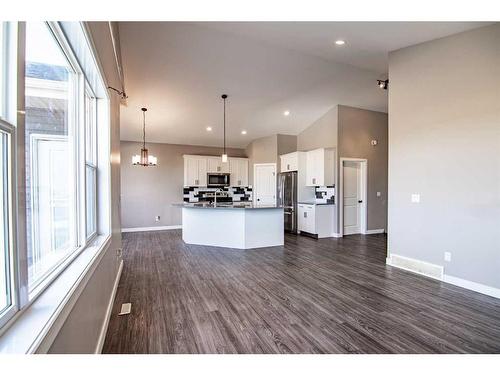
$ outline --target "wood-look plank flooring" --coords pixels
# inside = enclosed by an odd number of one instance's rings
[[[124,267],[102,353],[500,353],[500,300],[385,265],[386,235],[351,236],[318,240],[302,236],[286,235],[284,247],[244,250],[237,250],[183,244],[180,230],[124,234]],[[132,302],[131,315],[118,316],[121,303]]]

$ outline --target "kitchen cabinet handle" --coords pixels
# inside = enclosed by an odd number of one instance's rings
[[[221,167],[219,165],[217,168],[218,173],[221,169]]]
[[[290,166],[291,165],[287,164],[287,170],[290,170]]]
[[[316,178],[313,178],[312,181],[313,184],[317,183],[316,182]]]
[[[304,212],[304,218],[307,218],[307,212]]]

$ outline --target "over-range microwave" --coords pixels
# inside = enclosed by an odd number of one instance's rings
[[[210,187],[226,187],[230,186],[230,174],[228,173],[208,173],[207,176],[207,186]]]

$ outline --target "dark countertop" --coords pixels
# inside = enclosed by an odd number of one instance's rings
[[[270,205],[258,204],[254,204],[254,202],[220,202],[215,205],[211,203],[205,202],[199,202],[189,203],[185,202],[183,203],[175,203],[171,205],[173,206],[183,208],[213,209],[281,209],[284,207],[274,204]]]
[[[333,203],[319,203],[308,201],[310,202],[304,201],[302,202],[298,202],[298,204],[313,205],[335,205],[335,203],[331,202]]]

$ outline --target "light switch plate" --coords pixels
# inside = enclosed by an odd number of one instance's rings
[[[444,255],[444,260],[448,262],[451,262],[451,252],[445,252]]]
[[[414,203],[419,203],[420,201],[420,194],[412,194],[411,197],[411,202]]]
[[[376,192],[376,196],[379,197],[381,196],[381,192]]]
[[[120,313],[117,315],[123,315],[130,314],[131,310],[131,303],[126,303],[122,304]]]

